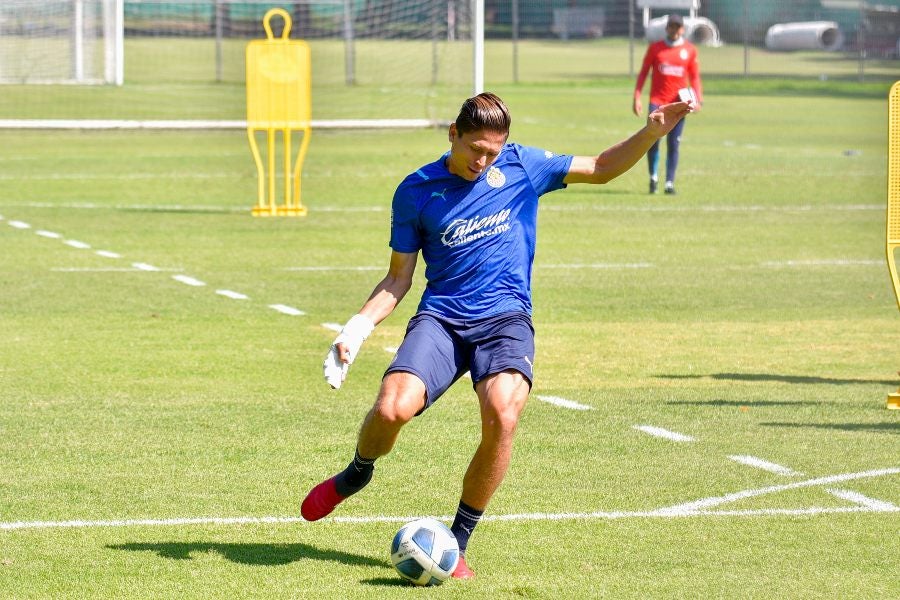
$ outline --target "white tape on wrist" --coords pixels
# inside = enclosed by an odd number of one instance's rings
[[[326,382],[334,389],[339,389],[346,378],[350,364],[354,361],[364,341],[374,329],[375,324],[370,318],[358,313],[352,317],[342,329],[341,333],[334,340],[323,364],[323,371]],[[349,362],[345,363],[341,361],[337,347],[339,343],[343,344],[347,350]]]

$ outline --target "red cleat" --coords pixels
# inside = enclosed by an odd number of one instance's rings
[[[302,503],[301,508],[301,515],[307,521],[316,521],[321,519],[330,514],[346,497],[342,496],[337,492],[335,484],[335,476],[314,487],[308,494]]]
[[[463,555],[460,555],[458,563],[456,567],[451,576],[452,578],[457,579],[461,579],[465,580],[474,578],[475,574],[468,566]]]

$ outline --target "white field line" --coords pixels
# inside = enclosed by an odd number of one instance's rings
[[[885,211],[884,204],[820,205],[797,205],[775,206],[753,205],[721,205],[687,206],[660,205],[656,206],[597,205],[589,204],[561,204],[559,205],[541,205],[540,210],[555,212],[581,211],[590,210],[604,212],[667,212],[686,213],[690,212],[711,213],[723,212],[742,213],[755,212],[759,213],[770,212],[847,212],[870,211]]]
[[[641,262],[637,263],[583,263],[561,264],[535,264],[535,269],[569,269],[573,270],[580,269],[633,269],[652,268],[656,266],[651,263]],[[381,271],[385,270],[385,266],[298,266],[296,267],[287,267],[282,269],[283,271],[296,272],[317,272],[326,273],[344,271],[362,272],[375,271]]]
[[[282,268],[283,271],[301,272],[322,272],[345,271],[381,271],[386,270],[386,266],[299,266],[295,267]]]
[[[187,211],[196,212],[200,211],[217,212],[245,212],[249,209],[242,207],[233,207],[206,205],[159,205],[137,204],[102,204],[77,202],[61,203],[32,202],[5,206],[16,206],[30,208],[58,208],[92,210],[128,210],[139,211],[143,210],[150,211]]]
[[[883,266],[886,261],[880,260],[856,259],[822,259],[818,260],[798,260],[776,261],[768,261],[760,263],[760,266],[765,267],[777,268],[786,267],[833,266]]]
[[[782,516],[886,512],[900,512],[900,508],[882,509],[858,506],[854,507],[814,507],[802,509],[770,509],[723,511],[688,511],[676,513],[664,513],[657,511],[604,511],[561,513],[525,513],[501,515],[485,515],[481,521],[512,522],[527,521],[611,520],[633,518],[678,518],[712,516]],[[35,529],[64,529],[171,526],[271,524],[302,524],[307,522],[301,517],[265,516],[261,517],[210,517],[155,519],[80,520],[60,521],[34,521],[0,522],[0,531]],[[421,517],[421,515],[397,516],[328,517],[320,521],[347,524],[405,523]],[[431,516],[440,521],[451,522],[452,516]]]
[[[593,410],[593,407],[570,400],[554,396],[544,395],[534,395],[538,400],[557,406],[574,410]]]
[[[52,271],[67,272],[120,272],[143,271],[149,272],[176,271],[181,269],[164,269],[142,262],[133,262],[130,268],[53,268]],[[273,304],[268,306],[281,313],[293,316],[306,315],[304,311],[282,304]],[[196,287],[206,286],[205,282],[185,275],[174,275],[173,279],[182,283]],[[215,292],[225,297],[240,300],[248,300],[249,296],[238,292],[226,289],[220,289]],[[79,249],[91,249],[90,245],[81,241],[69,239],[63,241],[66,245]],[[36,234],[46,238],[59,239],[63,237],[61,234],[45,230],[36,230]],[[106,250],[96,250],[95,254],[109,258],[121,258],[120,254]],[[14,220],[7,223],[11,226],[20,229],[31,229],[31,224]],[[1,214],[0,220],[4,220]]]
[[[535,264],[535,269],[626,269],[633,269],[652,268],[656,266],[651,263],[641,262],[636,263],[583,263],[561,264]]]
[[[808,487],[822,486],[852,480],[900,474],[900,468],[895,467],[862,472],[841,474],[816,478],[792,483],[741,491],[717,497],[709,497],[690,502],[659,509],[654,511],[662,514],[692,512],[757,496],[783,491]]]
[[[674,206],[670,205],[644,206],[581,204],[565,203],[558,205],[541,205],[540,210],[552,212],[578,212],[589,210],[604,212],[674,212],[682,213],[695,212],[760,212],[841,212],[884,211],[884,204],[811,205],[807,204],[779,206],[751,205],[728,205]],[[91,210],[176,210],[230,212],[246,212],[247,208],[228,206],[202,205],[169,205],[69,203],[29,202],[3,204],[7,207],[48,208],[67,208]],[[322,212],[389,212],[389,206],[374,205],[353,207],[335,206],[311,206],[309,211]],[[158,173],[151,176],[158,177]]]
[[[159,268],[149,264],[140,262],[132,263],[132,266],[137,269],[145,271],[154,272],[160,271]]]
[[[390,208],[383,206],[378,205],[374,206],[349,207],[333,206],[319,206],[309,209],[318,212],[347,212],[351,213],[364,212],[386,212]]]
[[[0,181],[33,180],[78,181],[94,181],[99,180],[128,181],[171,178],[184,179],[207,179],[234,178],[243,177],[235,173],[226,171],[210,173],[199,173],[194,171],[182,172],[168,172],[162,173],[138,173],[116,174],[87,174],[83,173],[63,174],[9,175],[0,175]]]
[[[752,456],[746,455],[730,455],[728,458],[741,464],[761,469],[773,473],[785,476],[800,476],[804,473],[797,472],[787,467]]]
[[[888,511],[900,510],[897,506],[889,502],[874,499],[857,492],[851,490],[828,488],[827,492],[837,497],[855,504],[862,507],[868,508],[873,510]]]
[[[142,272],[149,271],[146,269],[140,269],[136,267],[82,267],[61,267],[59,268],[50,268],[52,272],[90,273],[95,272],[99,273],[106,272]],[[172,271],[172,269],[155,269],[155,271],[163,271],[165,270]]]
[[[175,275],[171,278],[181,283],[194,287],[201,287],[206,285],[206,283],[196,278],[185,275]]]
[[[692,442],[697,439],[692,436],[679,433],[659,427],[648,425],[634,425],[633,429],[641,431],[650,435],[678,442]]]
[[[272,304],[268,307],[279,312],[291,316],[301,316],[307,314],[303,311],[287,305],[281,304]]]
[[[761,268],[821,267],[828,267],[835,266],[839,267],[874,266],[880,267],[884,265],[884,260],[854,259],[839,259],[769,261],[761,262],[757,266]],[[534,263],[535,270],[575,270],[590,269],[599,270],[650,269],[657,268],[655,264],[647,262],[636,262],[634,263],[558,263],[548,264]],[[386,268],[382,266],[295,266],[280,269],[287,272],[329,273],[344,271],[359,272],[382,271]]]
[[[504,515],[484,515],[483,521],[560,521],[610,519],[711,517],[754,517],[864,513],[887,513],[900,512],[900,508],[886,502],[848,507],[773,508],[741,510],[707,510],[671,507],[648,511],[605,511],[562,513],[520,513]],[[137,519],[50,521],[22,521],[0,522],[0,531],[31,529],[96,528],[101,527],[145,527],[199,525],[237,525],[279,523],[306,523],[301,517],[202,517],[159,519]],[[860,479],[900,473],[899,468],[829,476],[788,485],[748,490],[729,495],[745,498],[776,492],[796,487],[809,487],[824,484],[832,480]],[[396,516],[377,515],[364,517],[329,517],[322,520],[337,523],[364,524],[373,523],[405,523],[412,520],[417,516]],[[452,517],[440,516],[435,518],[441,521],[450,521]],[[687,507],[691,505],[685,504],[678,506]]]
[[[385,352],[392,354],[395,354],[399,349],[399,347],[393,346],[386,346],[383,348]]]
[[[171,129],[179,130],[210,129],[223,130],[236,129],[241,130],[247,128],[247,120],[140,120],[118,119],[89,119],[85,120],[63,119],[1,119],[0,128],[11,129],[95,129],[103,130],[134,129],[166,130]],[[344,120],[314,119],[310,121],[311,127],[317,130],[326,129],[335,129],[339,130],[381,128],[425,129],[436,127],[444,127],[450,123],[443,121],[437,121],[429,119],[350,119]]]
[[[246,295],[235,291],[224,289],[218,289],[215,293],[231,299],[242,300],[246,300],[250,298]]]
[[[321,324],[321,326],[329,330],[340,333],[344,327],[337,323],[330,322],[326,322]]]

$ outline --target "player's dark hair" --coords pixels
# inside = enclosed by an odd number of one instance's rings
[[[509,134],[511,119],[508,108],[500,98],[491,92],[485,92],[466,100],[463,104],[455,122],[458,134],[463,134],[481,130],[486,130],[504,134]]]

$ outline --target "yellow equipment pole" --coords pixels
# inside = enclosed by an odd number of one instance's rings
[[[896,298],[900,309],[900,283],[895,258],[895,254],[900,245],[900,80],[892,86],[889,96],[889,132],[888,175],[886,233],[886,243],[887,261]],[[900,409],[900,388],[897,393],[888,394],[887,409]]]

